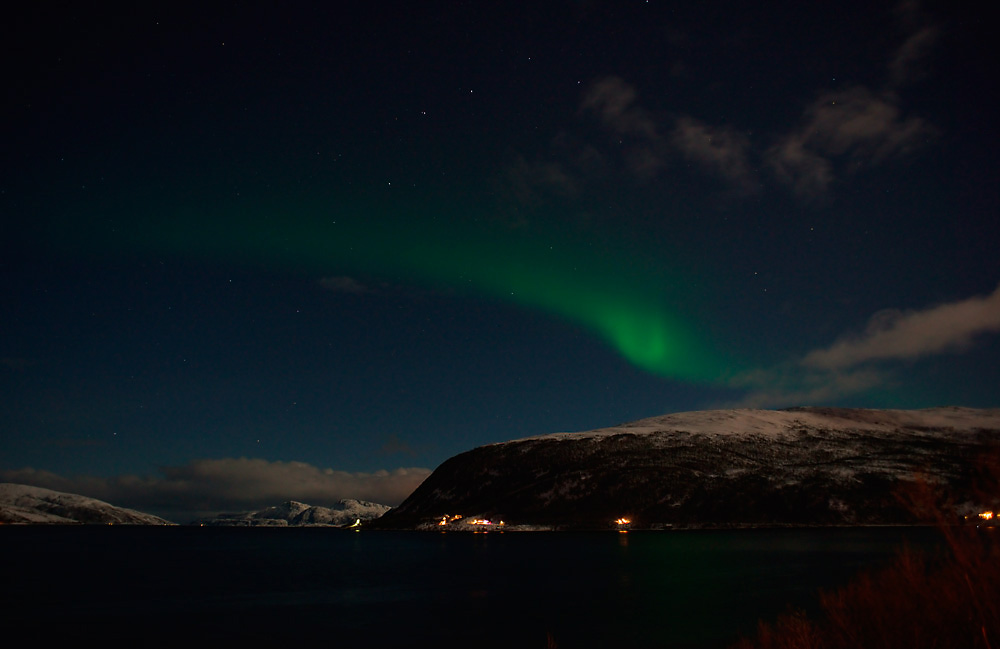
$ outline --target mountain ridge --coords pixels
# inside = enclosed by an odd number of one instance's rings
[[[343,527],[352,525],[359,521],[367,521],[377,518],[390,509],[388,505],[353,499],[342,499],[330,507],[314,506],[292,500],[259,510],[234,513],[224,513],[194,521],[193,525],[214,526],[263,527]]]
[[[505,520],[508,529],[517,524],[529,529],[606,529],[627,518],[633,527],[736,527],[747,526],[909,524],[915,520],[899,501],[896,493],[919,475],[940,486],[971,496],[977,462],[1000,447],[1000,410],[947,407],[918,410],[886,410],[831,408],[794,408],[783,410],[714,410],[669,414],[591,431],[542,435],[482,446],[445,460],[402,504],[373,525],[382,528],[433,529],[472,529],[458,521]],[[981,504],[970,500],[963,505],[971,511]]]
[[[115,506],[103,501],[76,494],[61,492],[39,487],[9,483],[0,483],[0,524],[36,524],[59,525],[85,524],[146,525],[174,525],[174,523],[153,515],[130,509]]]

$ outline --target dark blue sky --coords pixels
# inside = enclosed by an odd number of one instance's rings
[[[980,15],[936,3],[698,4],[642,2],[380,3],[345,10],[314,3],[146,4],[126,12],[52,4],[30,7],[4,24],[4,141],[0,182],[0,479],[75,491],[165,513],[249,506],[292,497],[316,504],[351,496],[396,503],[446,457],[478,445],[547,432],[588,429],[673,411],[735,406],[841,405],[862,407],[997,406],[1000,365],[1000,183],[993,38]]]

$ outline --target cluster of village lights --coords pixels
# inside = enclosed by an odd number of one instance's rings
[[[480,526],[504,526],[505,522],[502,520],[495,522],[488,519],[475,518],[468,521],[464,524]],[[460,520],[464,518],[462,515],[444,515],[437,525],[441,526],[445,526],[453,522]]]

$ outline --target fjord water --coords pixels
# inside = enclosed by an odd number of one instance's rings
[[[0,529],[0,547],[6,568],[0,604],[8,631],[24,628],[41,637],[81,640],[89,637],[201,646],[233,641],[362,643],[366,646],[643,647],[724,647],[754,630],[758,619],[772,619],[790,606],[812,610],[817,603],[817,589],[841,585],[859,570],[886,564],[903,541],[922,547],[934,543],[931,530],[892,528],[650,532],[461,534],[301,528],[95,527],[8,527]]]

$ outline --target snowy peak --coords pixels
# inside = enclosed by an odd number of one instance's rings
[[[287,501],[279,505],[266,508],[255,513],[254,516],[263,519],[278,519],[291,520],[301,515],[311,507],[298,501]]]
[[[37,487],[2,482],[0,486],[0,523],[9,524],[110,524],[133,525],[171,525],[172,523],[161,518],[133,510],[117,507],[103,501],[74,494],[65,493]]]
[[[296,501],[287,501],[279,505],[255,511],[220,514],[214,517],[197,520],[195,524],[208,526],[273,527],[302,526],[325,526],[340,527],[352,525],[359,520],[368,521],[379,517],[389,510],[389,506],[351,499],[343,499],[329,507],[312,506]]]

